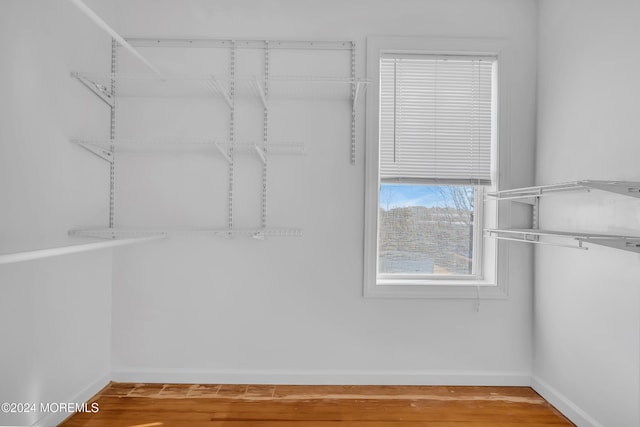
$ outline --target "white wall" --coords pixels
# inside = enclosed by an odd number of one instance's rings
[[[310,154],[301,159],[282,161],[282,169],[270,168],[276,180],[269,209],[278,217],[304,229],[304,238],[273,238],[265,241],[177,238],[144,247],[124,249],[114,256],[113,330],[113,368],[115,380],[341,383],[429,383],[528,384],[531,366],[531,279],[530,248],[515,244],[510,253],[510,298],[483,302],[479,314],[468,300],[374,300],[362,298],[364,175],[364,121],[360,121],[356,166],[350,166],[348,121],[335,123],[327,109],[311,107],[310,117],[302,119],[309,127],[304,136]],[[167,1],[129,0],[116,3],[119,31],[128,36],[247,38],[272,39],[354,39],[358,44],[358,71],[363,75],[366,35],[402,35],[459,37],[498,37],[510,39],[517,56],[511,77],[510,134],[503,137],[510,146],[513,185],[532,184],[535,86],[535,37],[536,5],[534,1],[489,0],[315,1],[281,0]],[[213,208],[201,194],[185,195],[192,187],[173,184],[169,189],[182,203],[183,214]],[[119,220],[123,223],[141,213],[121,203]],[[136,175],[132,172],[122,174],[121,189],[136,183]],[[155,175],[146,174],[152,166],[141,166],[137,179],[151,180]],[[225,194],[212,194],[219,210],[225,211]],[[146,204],[151,198],[121,195],[125,201]],[[122,118],[129,132],[136,134],[135,119]],[[194,178],[185,163],[182,167],[185,183]]]
[[[71,228],[85,225],[87,221],[105,221],[108,175],[100,161],[69,143],[68,138],[107,128],[108,110],[69,75],[72,70],[105,67],[108,63],[110,40],[98,32],[70,3],[62,1],[6,0],[0,3],[0,158],[0,248],[3,253],[37,248],[67,241],[66,233]],[[110,375],[111,255],[108,250],[0,266],[0,402],[30,402],[37,403],[82,401],[105,385]],[[0,425],[30,425],[44,418],[49,425],[67,415],[38,411],[22,415],[0,413]],[[93,1],[89,3],[107,17],[113,17],[112,8]]]
[[[638,17],[640,13],[640,3],[634,0],[602,1],[545,0],[540,3],[537,180],[540,184],[586,179],[621,180],[640,180],[637,161],[640,151],[637,128],[640,86],[637,75],[640,64]],[[536,252],[534,316],[534,387],[581,426],[640,426],[640,289],[638,281],[640,255],[606,248],[592,247],[587,251],[545,247]],[[640,235],[640,200],[593,191],[593,193],[550,198],[542,201],[541,224],[542,228]]]

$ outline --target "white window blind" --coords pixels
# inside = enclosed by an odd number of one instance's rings
[[[431,183],[454,184],[491,185],[493,94],[492,86],[495,57],[384,54],[380,60],[380,177],[383,182]]]

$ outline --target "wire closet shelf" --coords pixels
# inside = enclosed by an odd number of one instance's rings
[[[487,194],[487,200],[504,201],[511,201],[531,204],[533,208],[533,227],[529,229],[485,229],[486,235],[502,240],[585,249],[589,248],[584,244],[593,244],[633,252],[640,253],[640,236],[630,235],[618,235],[548,230],[540,230],[538,224],[538,215],[540,198],[549,195],[580,191],[587,192],[598,190],[636,198],[640,198],[640,182],[626,181],[582,180],[570,182],[497,191]]]

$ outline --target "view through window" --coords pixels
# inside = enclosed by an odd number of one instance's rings
[[[436,185],[382,184],[380,188],[379,227],[379,273],[388,274],[448,275],[469,275],[473,273],[475,188],[471,186]]]

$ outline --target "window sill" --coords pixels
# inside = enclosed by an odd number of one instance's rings
[[[478,299],[505,299],[508,295],[506,290],[489,281],[481,280],[416,280],[412,281],[402,280],[379,280],[374,284],[366,285],[364,289],[364,298],[408,298],[412,299],[416,298],[435,299]]]

